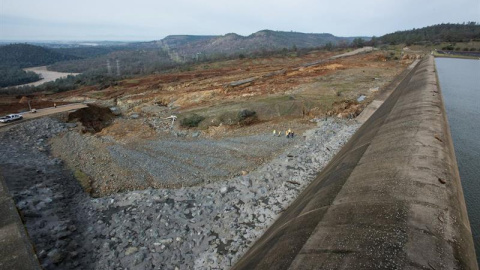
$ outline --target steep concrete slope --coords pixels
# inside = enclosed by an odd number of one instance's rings
[[[478,269],[457,166],[442,99],[436,79],[432,56],[421,61],[384,103],[359,130],[314,181],[254,245],[232,269],[456,269]]]

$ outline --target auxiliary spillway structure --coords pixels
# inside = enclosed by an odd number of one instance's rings
[[[469,222],[452,142],[443,102],[432,56],[428,56],[419,62],[371,117],[362,125],[358,131],[317,177],[235,265],[232,269],[478,269]]]

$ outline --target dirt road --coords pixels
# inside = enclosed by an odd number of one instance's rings
[[[54,107],[42,109],[38,109],[36,113],[29,113],[31,112],[22,113],[23,118],[24,119],[19,121],[8,123],[0,123],[0,128],[13,125],[19,123],[32,119],[42,117],[53,114],[75,110],[87,107],[87,105],[86,104],[78,103],[73,103],[75,104],[71,104]]]

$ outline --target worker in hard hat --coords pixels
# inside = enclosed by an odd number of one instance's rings
[[[291,129],[288,129],[287,134],[287,138],[293,138],[294,134]]]

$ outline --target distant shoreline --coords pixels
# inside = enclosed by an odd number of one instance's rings
[[[480,56],[464,54],[457,54],[454,52],[440,53],[442,52],[437,51],[433,51],[432,55],[435,57],[448,58],[468,59],[470,59],[476,60],[480,59]],[[472,54],[476,54],[478,53],[474,53]]]

